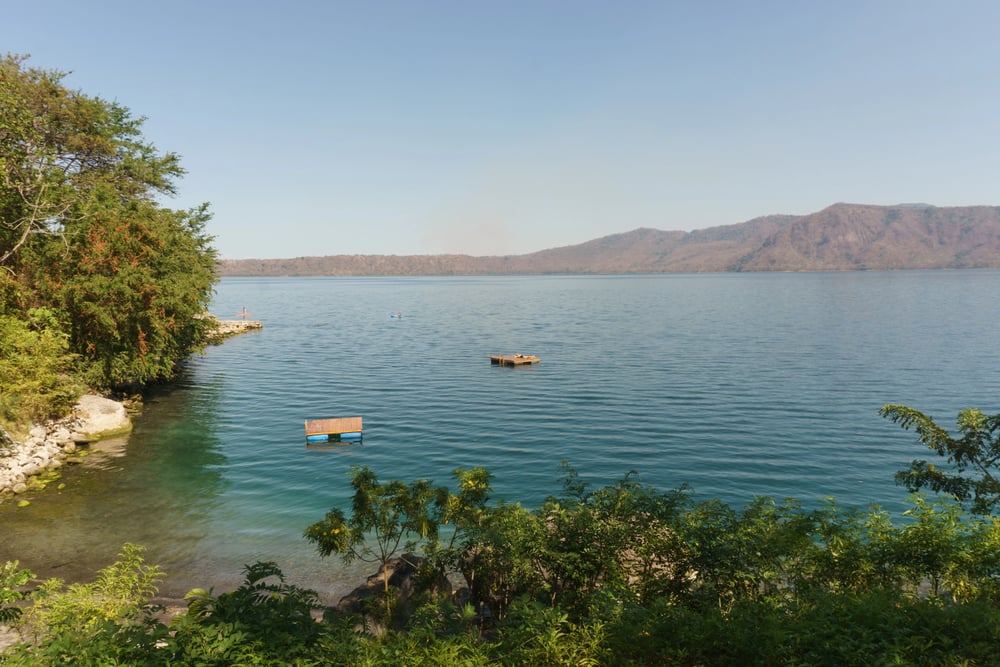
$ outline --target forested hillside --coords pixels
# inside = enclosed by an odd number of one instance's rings
[[[585,243],[515,256],[424,255],[420,256],[338,255],[281,259],[226,260],[220,264],[220,275],[448,275],[577,273],[581,274],[726,272],[733,271],[796,271],[918,269],[1000,268],[1000,207],[984,206],[942,208],[925,205],[884,206],[839,204],[806,216],[772,215],[737,224],[686,232],[642,228],[589,241]]]
[[[184,174],[176,154],[159,151],[142,137],[142,118],[134,116],[128,108],[66,87],[64,73],[33,68],[23,56],[8,55],[0,58],[0,426],[51,416],[65,409],[85,386],[106,389],[132,389],[172,377],[180,360],[203,343],[209,323],[202,319],[215,283],[216,253],[204,228],[209,216],[207,206],[181,212],[162,206],[157,197],[174,192],[176,180]]]

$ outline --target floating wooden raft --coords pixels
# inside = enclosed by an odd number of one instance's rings
[[[536,356],[530,355],[515,354],[513,355],[489,355],[491,363],[503,366],[511,366],[540,363],[540,358]]]
[[[305,420],[305,431],[307,443],[349,440],[360,440],[362,436],[362,416],[309,420]]]

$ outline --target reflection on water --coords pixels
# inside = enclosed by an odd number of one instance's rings
[[[92,577],[96,570],[113,562],[123,543],[130,542],[147,547],[147,561],[161,565],[168,573],[189,570],[202,540],[206,540],[210,514],[225,483],[221,470],[226,462],[215,433],[218,393],[209,382],[193,393],[186,377],[172,390],[151,394],[131,434],[93,443],[80,464],[64,466],[60,484],[26,496],[31,505],[21,508],[10,502],[0,505],[0,518],[6,539],[0,541],[0,561],[16,559],[42,577],[56,576],[72,581]]]
[[[86,448],[88,455],[80,459],[80,465],[86,468],[113,469],[118,463],[114,460],[126,456],[129,439],[129,435],[119,435],[92,443]]]

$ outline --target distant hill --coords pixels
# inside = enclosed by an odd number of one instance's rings
[[[879,206],[840,203],[806,216],[772,215],[741,223],[687,232],[642,228],[573,245],[521,255],[497,256],[441,255],[340,255],[286,259],[223,260],[220,264],[220,276],[333,276],[525,274],[576,273],[580,274],[761,271],[831,271],[897,269],[1000,268],[1000,206],[938,207],[922,204]]]

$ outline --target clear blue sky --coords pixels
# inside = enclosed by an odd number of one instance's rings
[[[188,173],[167,205],[180,209],[210,201],[217,248],[225,259],[347,254],[516,254],[580,242],[641,227],[689,230],[738,222],[773,213],[810,213],[839,201],[879,204],[923,202],[939,205],[1000,204],[1000,4],[992,0],[660,2],[509,0],[308,1],[200,0],[34,0],[5,3],[0,21],[0,50],[29,55],[33,66],[72,71],[65,84],[123,104],[146,118],[145,134],[160,150],[178,152]]]

